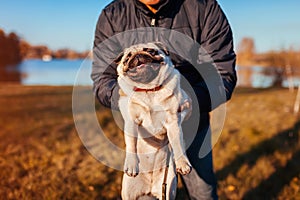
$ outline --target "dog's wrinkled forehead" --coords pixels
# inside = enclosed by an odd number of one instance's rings
[[[124,54],[125,57],[131,57],[137,55],[135,54],[147,53],[152,56],[158,55],[163,53],[157,46],[142,45],[131,47],[127,49],[126,50]]]
[[[125,49],[116,59],[117,63],[121,63],[120,62],[124,64],[132,57],[136,56],[138,54],[147,53],[147,54],[152,56],[161,55],[168,56],[169,54],[168,50],[166,48],[162,43],[157,42],[155,43],[151,43],[134,45],[130,47]]]

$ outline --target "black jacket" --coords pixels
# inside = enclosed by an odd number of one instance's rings
[[[115,0],[103,9],[98,20],[95,33],[93,56],[93,67],[91,76],[94,82],[94,92],[100,103],[108,107],[117,108],[118,93],[119,87],[117,83],[116,64],[112,61],[124,48],[136,43],[140,43],[135,34],[134,30],[144,27],[153,27],[170,29],[183,34],[194,41],[202,47],[212,59],[214,63],[208,62],[200,62],[202,55],[197,45],[187,46],[180,41],[174,41],[179,44],[175,48],[180,48],[189,55],[193,55],[196,62],[191,62],[190,60],[171,52],[171,58],[175,66],[189,82],[194,90],[198,99],[201,112],[207,112],[230,99],[236,84],[235,60],[236,56],[233,49],[233,40],[231,28],[225,16],[216,0],[164,0],[158,7],[158,11],[155,15],[143,4],[137,0]],[[155,40],[165,43],[162,38],[158,37],[159,33],[153,33],[153,38],[142,38],[148,42]],[[216,79],[208,83],[208,80],[213,80],[208,76],[215,76],[220,73],[222,85]],[[145,29],[145,34],[141,33],[143,36],[154,30],[149,29]],[[121,35],[125,31],[129,31],[129,34]],[[205,71],[205,73],[199,73],[199,70]],[[223,93],[225,98],[219,98]],[[172,40],[170,34],[168,39]]]

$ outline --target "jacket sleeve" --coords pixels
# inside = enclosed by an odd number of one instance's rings
[[[198,86],[203,89],[198,90],[197,95],[200,102],[200,110],[205,111],[209,111],[215,108],[230,99],[236,84],[237,80],[235,68],[236,56],[233,47],[233,37],[231,28],[227,19],[224,13],[220,7],[216,0],[207,0],[207,4],[204,13],[204,17],[202,20],[201,46],[212,59],[213,63],[209,64],[209,63],[202,64],[201,68],[213,68],[217,71],[213,73],[208,73],[208,77],[211,74],[213,75],[220,74],[222,83],[220,86],[225,94],[224,93],[225,98],[220,98],[215,94],[209,94],[215,90],[209,91],[207,87],[212,87],[206,81],[198,83]],[[201,56],[199,52],[199,57]],[[214,98],[213,100],[210,98]]]
[[[110,108],[114,109],[118,109],[118,101],[119,97],[118,90],[119,92],[119,87],[117,83],[117,74],[116,69],[117,65],[113,61],[117,54],[118,44],[109,38],[115,34],[110,22],[104,10],[103,10],[99,17],[96,27],[94,40],[93,53],[93,60],[91,77],[93,81],[93,91],[99,102],[103,105]]]

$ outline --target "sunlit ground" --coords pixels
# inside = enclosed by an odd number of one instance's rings
[[[122,173],[114,170],[103,165],[91,156],[82,144],[75,129],[72,113],[72,87],[53,87],[8,85],[2,84],[0,90],[0,199],[118,199],[120,195]],[[214,149],[214,161],[218,182],[220,199],[300,199],[300,165],[299,120],[293,113],[293,107],[297,92],[291,93],[286,89],[269,89],[265,90],[251,89],[238,89],[227,107],[227,117],[222,135]],[[124,146],[122,132],[111,122],[112,118],[109,111],[97,104],[98,116],[99,121],[110,134],[109,138],[120,146]],[[185,199],[184,189],[180,188],[178,192],[178,199]],[[91,131],[87,129],[87,134]]]

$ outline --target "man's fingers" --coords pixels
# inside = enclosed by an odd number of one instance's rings
[[[185,100],[184,103],[179,106],[178,111],[179,112],[181,112],[186,109],[189,109],[191,104],[188,100]]]

